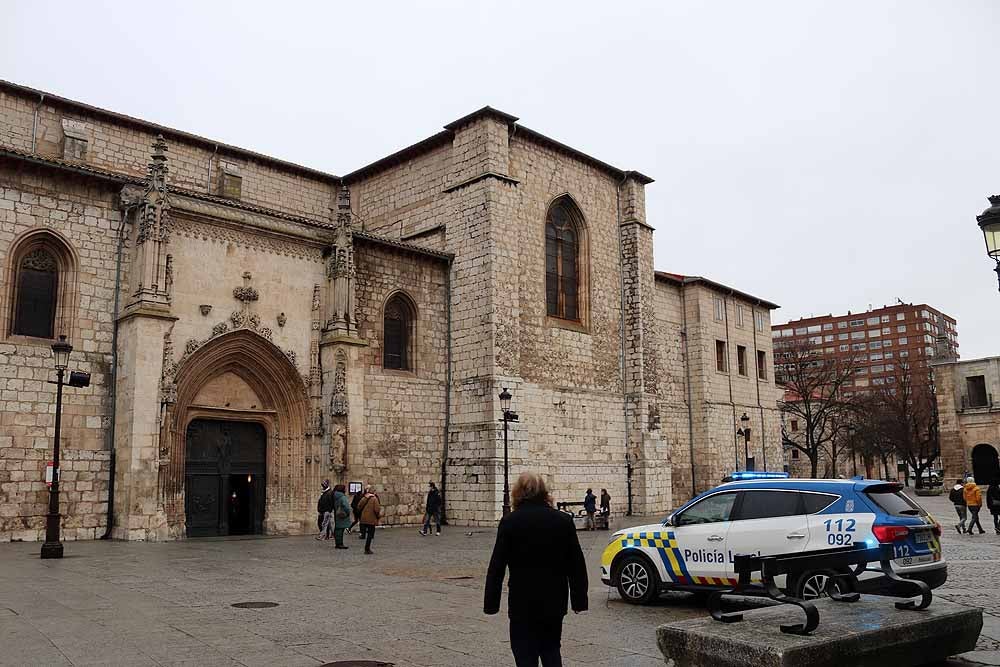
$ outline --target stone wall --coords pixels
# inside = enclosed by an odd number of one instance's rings
[[[112,318],[115,282],[116,231],[120,222],[114,190],[89,179],[72,176],[55,176],[24,164],[0,158],[0,317],[4,334],[10,331],[13,247],[31,231],[49,230],[63,239],[75,257],[75,269],[60,286],[72,297],[68,309],[74,317],[58,316],[57,322],[66,323],[67,340],[75,347],[68,368],[91,373],[91,386],[85,389],[65,388],[61,429],[61,510],[66,539],[94,538],[103,534],[106,523],[109,459],[107,440],[110,417],[107,386],[111,358]],[[35,540],[43,537],[49,495],[45,483],[45,464],[51,459],[54,433],[55,387],[46,381],[55,379],[50,341],[8,335],[0,344],[0,540],[20,539]]]
[[[416,523],[422,519],[428,482],[434,481],[440,488],[445,431],[447,360],[447,261],[358,242],[355,250],[358,278],[359,337],[368,344],[359,351],[358,359],[363,375],[360,388],[363,393],[363,431],[351,438],[349,449],[349,466],[342,481],[362,481],[377,487],[384,510],[383,524]],[[413,331],[411,371],[383,369],[383,307],[390,296],[403,292],[416,306],[416,319]]]
[[[934,361],[932,365],[939,419],[941,454],[940,464],[946,481],[951,481],[973,471],[972,450],[979,444],[989,444],[1000,452],[1000,402],[981,407],[971,407],[967,402],[963,405],[963,396],[967,397],[966,377],[981,375],[985,377],[987,396],[995,402],[1000,400],[1000,356],[966,361]]]

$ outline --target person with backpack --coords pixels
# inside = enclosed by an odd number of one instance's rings
[[[429,482],[429,490],[427,494],[425,509],[425,517],[422,529],[418,532],[423,536],[430,534],[431,519],[435,520],[437,537],[441,535],[441,514],[442,500],[441,495],[434,482]]]
[[[331,515],[334,505],[334,494],[331,490],[329,480],[322,481],[322,493],[318,500],[317,506],[319,533],[316,537],[317,540],[328,540],[332,534]]]
[[[358,506],[360,512],[361,522],[361,530],[362,536],[365,540],[365,548],[364,552],[367,556],[372,554],[371,545],[374,535],[376,527],[379,523],[382,513],[382,509],[379,498],[373,486],[369,486],[364,496]]]
[[[351,508],[346,495],[346,490],[343,484],[339,484],[334,487],[333,494],[333,506],[332,510],[334,527],[333,532],[336,549],[347,549],[348,547],[344,545],[344,532],[351,522]]]
[[[949,499],[952,503],[959,519],[959,523],[955,525],[956,530],[962,535],[965,530],[965,525],[967,518],[967,509],[963,491],[964,491],[963,479],[958,479],[949,494]]]
[[[975,481],[972,477],[969,477],[963,491],[965,501],[969,511],[972,515],[966,533],[971,535],[974,526],[979,528],[979,535],[985,533],[979,520],[979,515],[982,505],[982,493]]]
[[[1000,478],[995,478],[988,488],[987,495],[987,506],[992,515],[994,525],[995,533],[1000,535]]]

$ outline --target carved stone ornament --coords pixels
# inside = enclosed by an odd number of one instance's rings
[[[250,331],[265,339],[273,344],[273,331],[268,327],[262,327],[260,315],[252,310],[252,304],[259,299],[259,292],[249,284],[253,276],[246,271],[243,275],[243,285],[233,289],[233,297],[241,302],[239,309],[233,311],[227,321],[220,321],[212,327],[210,337],[204,340],[190,339],[186,343],[184,353],[177,365],[181,364],[191,355],[206,343],[217,337],[233,331],[244,330]],[[290,362],[298,370],[296,353],[292,350],[279,349]],[[300,373],[304,385],[308,386],[308,376],[304,376]],[[212,309],[207,305],[201,305],[203,314],[206,308]]]
[[[211,304],[200,304],[199,308],[202,315],[205,316],[209,315],[213,307]]]
[[[162,366],[160,385],[160,397],[161,403],[175,403],[177,395],[176,384],[177,363],[173,361],[173,346],[171,337],[172,327],[164,335],[163,343]]]
[[[278,326],[282,328],[284,327],[287,321],[287,318],[284,312],[278,313],[277,320]]]
[[[343,356],[342,350],[340,351],[336,362],[333,393],[331,401],[331,415],[348,415],[348,406],[346,382],[346,360]]]

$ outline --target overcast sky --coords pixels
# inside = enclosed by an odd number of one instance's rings
[[[441,126],[487,103],[514,115],[525,125],[624,169],[637,169],[657,180],[647,188],[647,215],[656,232],[655,261],[657,269],[703,275],[780,304],[774,322],[903,301],[926,302],[957,318],[962,357],[999,355],[1000,293],[974,217],[989,205],[985,197],[1000,190],[1000,2],[830,1],[746,2],[390,2],[316,3],[235,2],[55,3],[6,2],[0,35],[0,77],[340,175],[441,130]]]

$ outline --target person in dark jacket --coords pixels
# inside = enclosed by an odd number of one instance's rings
[[[423,527],[420,531],[420,534],[425,536],[430,533],[430,527],[432,518],[435,520],[437,537],[441,535],[441,514],[442,500],[441,495],[434,482],[429,482],[429,489],[426,500],[425,513],[425,517]]]
[[[348,534],[352,533],[353,529],[360,521],[360,512],[358,506],[364,495],[363,486],[361,486],[351,499],[351,507],[353,516],[353,520],[349,527],[345,530]],[[360,535],[360,539],[364,539],[364,534]]]
[[[343,484],[337,484],[333,490],[333,504],[331,521],[334,526],[333,532],[335,540],[335,548],[340,549],[346,549],[343,538],[345,529],[350,525],[351,519],[351,508],[346,496],[346,490]]]
[[[584,500],[584,507],[586,514],[586,530],[596,530],[595,519],[597,498],[593,493],[591,488],[587,488]]]
[[[600,507],[601,513],[606,515],[610,515],[610,505],[611,497],[605,488],[601,489],[600,503]]]
[[[962,479],[958,479],[949,494],[949,500],[952,502],[960,522],[954,526],[960,535],[964,533],[967,516],[967,508],[964,496],[964,485]]]
[[[995,533],[1000,535],[1000,479],[994,479],[988,488],[986,502],[988,508],[992,515],[994,525]]]
[[[316,537],[317,540],[328,540],[334,532],[331,523],[331,513],[334,508],[334,494],[330,487],[329,479],[322,482],[322,493],[318,500],[317,507],[319,529],[319,533]]]
[[[517,667],[537,667],[540,658],[543,667],[561,666],[560,645],[563,619],[567,611],[567,599],[576,614],[588,609],[588,582],[585,559],[578,540],[572,517],[554,509],[544,479],[537,473],[523,472],[512,489],[513,512],[501,520],[487,573],[484,600],[484,612],[491,615],[499,612],[502,586],[506,570],[511,571],[508,586],[508,609],[511,650]]]

